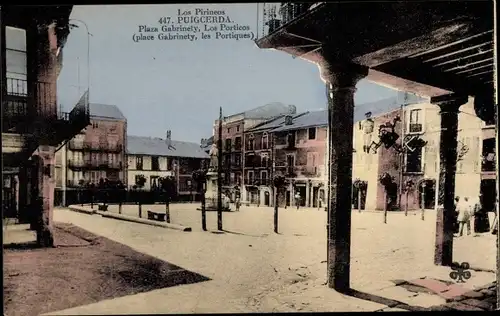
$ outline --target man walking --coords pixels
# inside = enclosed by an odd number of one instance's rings
[[[301,197],[299,192],[298,191],[295,195],[295,201],[297,209],[298,210],[300,205],[300,201]]]
[[[457,206],[458,210],[458,217],[459,227],[459,236],[463,236],[464,225],[465,226],[467,226],[467,235],[471,235],[471,226],[470,222],[471,212],[471,206],[469,202],[468,197],[464,197],[464,201],[463,202],[459,202]]]

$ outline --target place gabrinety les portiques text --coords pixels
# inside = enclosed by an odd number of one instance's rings
[[[158,20],[159,26],[138,25],[138,33],[133,34],[132,38],[134,42],[160,40],[186,40],[193,41],[198,39],[197,34],[201,32],[201,39],[253,39],[254,35],[249,26],[236,24],[226,14],[224,10],[214,10],[204,9],[186,10],[178,9],[176,18],[166,17],[162,17]]]

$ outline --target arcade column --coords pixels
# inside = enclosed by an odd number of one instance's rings
[[[439,202],[443,207],[438,208],[437,215],[434,264],[439,265],[448,266],[452,264],[453,250],[453,230],[455,219],[454,208],[455,186],[455,180],[457,156],[458,115],[460,106],[468,102],[468,97],[462,95],[450,94],[431,98],[431,103],[439,106],[441,119],[440,147],[440,165],[439,184],[438,188],[439,192]]]
[[[360,80],[368,75],[368,68],[352,64],[340,64],[327,61],[320,65],[321,76],[328,84],[328,149],[329,175],[328,198],[328,222],[327,226],[328,240],[327,260],[328,286],[340,292],[344,292],[350,290],[350,254],[351,228],[352,164],[353,132],[354,94],[356,90],[356,85]]]
[[[38,195],[35,200],[36,201],[35,205],[37,217],[36,220],[37,242],[41,247],[51,247],[54,245],[53,232],[53,216],[54,198],[55,180],[54,175],[55,147],[51,146],[40,146],[38,152],[32,158],[36,160],[38,172]]]

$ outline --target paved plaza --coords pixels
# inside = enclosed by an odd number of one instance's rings
[[[170,207],[172,223],[191,226],[194,231],[186,232],[73,212],[66,209],[55,209],[54,221],[71,223],[94,233],[129,246],[136,250],[166,261],[208,277],[211,281],[163,289],[114,299],[58,312],[59,314],[158,313],[252,312],[323,311],[371,311],[387,309],[385,305],[340,294],[324,285],[326,278],[326,211],[314,209],[280,209],[280,234],[273,234],[273,209],[265,207],[242,207],[241,212],[224,212],[223,216],[225,233],[216,235],[216,212],[207,212],[208,233],[201,230],[201,212],[197,210],[198,204],[175,204]],[[425,293],[415,294],[394,286],[393,279],[408,280],[430,276],[450,281],[450,268],[433,266],[435,211],[427,211],[423,222],[417,212],[406,216],[400,213],[389,213],[387,225],[383,223],[383,214],[379,212],[353,212],[352,221],[351,284],[353,289],[423,307],[443,304],[445,299]],[[482,234],[455,238],[455,262],[469,262],[471,266],[492,271],[495,266],[495,235]],[[473,289],[493,281],[494,273],[472,270],[472,276],[464,286]],[[138,214],[138,205],[123,206],[122,213],[128,215]],[[143,205],[143,218],[148,209],[160,211],[165,209],[164,205]],[[117,206],[110,206],[110,212],[118,212]]]

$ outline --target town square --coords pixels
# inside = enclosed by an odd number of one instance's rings
[[[2,108],[4,315],[53,315],[300,312],[491,311],[499,309],[500,244],[499,239],[496,67],[494,1],[437,2],[351,2],[210,4],[2,6]]]

